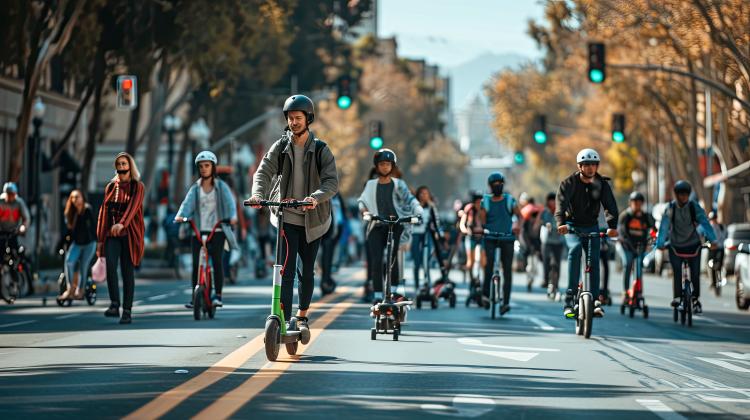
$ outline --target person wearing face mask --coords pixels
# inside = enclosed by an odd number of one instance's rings
[[[196,226],[201,235],[209,235],[217,223],[227,220],[233,225],[237,223],[237,209],[236,202],[229,186],[224,181],[217,177],[217,157],[212,151],[202,151],[195,157],[195,163],[198,168],[200,177],[188,191],[175,217],[175,222],[182,222],[194,218]],[[229,224],[223,222],[206,245],[213,264],[213,281],[215,293],[212,299],[212,304],[217,307],[223,306],[222,295],[224,275],[223,255],[226,241],[233,250],[238,248],[232,228]],[[201,245],[193,234],[192,243],[193,267],[191,292],[195,289],[198,279],[198,270]],[[189,310],[194,306],[191,300],[186,306]]]
[[[516,200],[508,193],[503,191],[505,178],[501,172],[492,172],[488,178],[488,185],[492,194],[484,194],[479,215],[483,227],[493,233],[512,234],[512,236],[495,239],[487,237],[483,238],[483,250],[486,262],[484,269],[483,293],[485,301],[489,302],[490,288],[490,283],[493,273],[495,261],[495,251],[499,249],[503,275],[503,304],[500,309],[500,315],[507,313],[510,309],[510,298],[512,282],[512,266],[515,240],[520,231],[520,222],[522,216]]]
[[[145,228],[143,212],[143,201],[145,193],[145,186],[140,180],[140,174],[133,158],[130,154],[123,152],[117,155],[115,161],[116,174],[105,188],[104,200],[99,212],[97,226],[97,257],[105,256],[108,290],[111,302],[110,306],[105,312],[106,317],[120,317],[120,299],[117,272],[118,261],[123,279],[123,310],[120,324],[128,324],[132,322],[132,308],[134,292],[134,268],[140,264],[144,254],[144,234]]]
[[[555,216],[558,234],[564,235],[569,250],[568,257],[568,289],[566,293],[564,312],[566,318],[573,313],[573,295],[578,286],[581,267],[581,256],[583,251],[588,249],[588,240],[593,241],[591,245],[591,262],[590,283],[593,296],[599,296],[600,250],[600,238],[584,239],[575,234],[569,234],[570,227],[581,233],[592,233],[599,232],[599,210],[603,205],[607,227],[606,234],[610,237],[617,237],[617,225],[618,209],[608,178],[599,174],[600,155],[594,150],[586,148],[580,151],[576,157],[578,170],[561,182],[556,195],[556,205]],[[595,300],[594,317],[602,317],[604,313],[600,300]]]

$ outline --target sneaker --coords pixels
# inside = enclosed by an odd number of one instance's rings
[[[564,312],[563,313],[565,318],[571,319],[575,318],[575,312],[573,307],[567,304],[566,305],[564,308]]]
[[[297,317],[297,327],[300,332],[300,340],[301,344],[306,345],[309,343],[311,337],[309,328],[308,323],[308,317]]]
[[[699,298],[694,297],[692,298],[693,312],[695,314],[702,314],[702,305],[698,299]]]
[[[216,307],[222,307],[223,305],[223,303],[220,295],[215,295],[212,300],[212,305]]]
[[[185,308],[189,309],[193,309],[194,307],[193,302],[191,301],[189,302],[184,305],[185,307]]]
[[[503,315],[510,311],[510,306],[506,304],[500,307],[500,315]]]
[[[604,311],[599,300],[596,300],[594,304],[594,317],[601,318],[604,316]]]
[[[112,304],[104,313],[105,317],[120,317],[119,306]]]
[[[122,317],[120,319],[119,323],[122,324],[131,324],[132,320],[131,314],[131,310],[125,309],[124,309],[122,313]]]
[[[308,326],[309,319],[306,317],[298,316],[297,319],[297,326],[299,330],[306,329],[310,330],[309,329],[309,324]]]
[[[671,305],[673,308],[677,308],[679,307],[681,303],[681,299],[678,297],[675,298],[674,297],[671,303]]]

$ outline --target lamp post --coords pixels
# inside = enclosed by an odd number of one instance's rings
[[[33,116],[32,123],[34,127],[33,135],[34,153],[34,164],[32,170],[34,194],[33,200],[35,207],[35,220],[34,265],[34,273],[38,273],[39,265],[41,222],[41,196],[40,192],[41,166],[41,144],[42,138],[40,132],[46,107],[41,98],[37,97],[33,105],[32,110]]]
[[[169,114],[164,116],[163,125],[168,137],[168,157],[167,168],[169,176],[169,182],[167,186],[167,201],[169,201],[171,194],[171,190],[173,182],[173,165],[174,143],[174,134],[182,128],[182,121],[180,117]]]
[[[202,148],[207,148],[211,132],[204,119],[201,116],[197,121],[193,122],[189,130],[188,134],[191,140],[192,155],[195,156],[197,152],[196,150],[199,143]],[[197,175],[197,169],[195,165],[193,165],[193,176]]]

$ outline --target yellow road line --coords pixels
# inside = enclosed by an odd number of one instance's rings
[[[157,419],[170,411],[194,394],[210,386],[219,381],[236,370],[257,353],[264,348],[264,334],[260,334],[210,367],[199,375],[170,390],[163,393],[156,398],[124,418],[130,420],[139,419]],[[347,292],[348,288],[342,287],[340,292],[325,296],[311,306],[315,308],[327,303]],[[335,305],[326,314],[336,309]]]
[[[199,420],[209,420],[229,418],[277,379],[286,370],[293,365],[290,361],[299,359],[299,354],[288,359],[267,364],[242,384],[229,392],[199,413],[193,418]],[[300,349],[298,353],[302,354],[319,336],[324,329],[353,304],[350,300],[337,304],[311,325],[311,339],[307,346]]]

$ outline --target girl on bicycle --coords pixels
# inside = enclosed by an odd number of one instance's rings
[[[237,206],[233,195],[228,185],[218,177],[216,168],[218,160],[215,154],[210,151],[202,151],[195,157],[195,164],[198,168],[200,177],[189,189],[175,217],[175,221],[182,222],[193,218],[200,234],[208,235],[217,223],[228,219],[233,226],[237,221]],[[232,249],[238,248],[231,226],[224,223],[217,229],[210,241],[206,244],[213,267],[215,294],[212,298],[212,304],[217,307],[223,306],[222,295],[224,276],[224,270],[223,257],[225,242],[229,243]],[[194,237],[192,241],[193,270],[191,291],[196,287],[198,280],[199,257],[201,245],[198,239]],[[192,300],[185,305],[188,309],[193,307]]]
[[[57,299],[64,300],[72,298],[77,299],[82,299],[88,274],[88,270],[96,252],[96,223],[91,206],[85,200],[81,190],[75,189],[70,194],[65,206],[64,213],[66,225],[70,232],[71,243],[67,251],[64,268],[67,282],[67,289]],[[78,264],[79,272],[78,283],[74,290],[73,279],[76,266]]]

